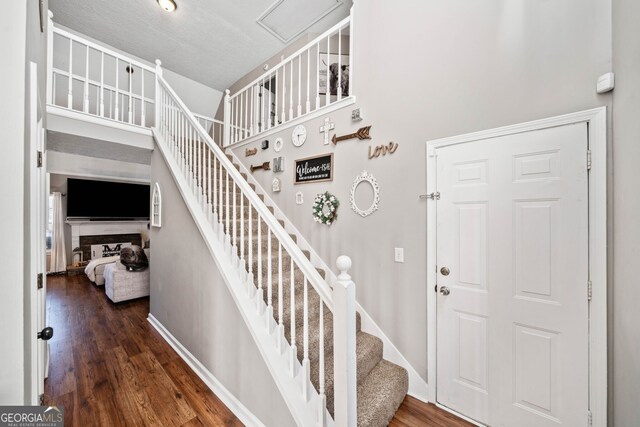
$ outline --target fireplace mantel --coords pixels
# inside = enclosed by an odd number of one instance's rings
[[[144,230],[149,222],[148,220],[126,221],[99,221],[77,220],[67,220],[66,223],[70,225],[72,230],[72,247],[75,248],[80,245],[80,236],[99,235],[136,234]]]

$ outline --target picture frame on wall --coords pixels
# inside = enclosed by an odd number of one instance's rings
[[[329,84],[329,92],[331,96],[338,96],[338,75],[340,67],[340,85],[343,97],[349,96],[349,54],[344,54],[340,55],[333,53],[320,52],[319,57],[318,84],[319,82],[319,95],[326,95]],[[326,77],[329,72],[329,78]]]
[[[294,185],[313,182],[318,182],[333,181],[333,175],[334,166],[333,159],[333,153],[327,153],[327,154],[299,159],[294,161]]]

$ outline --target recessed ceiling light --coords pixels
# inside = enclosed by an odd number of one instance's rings
[[[157,0],[159,5],[167,12],[172,12],[176,10],[177,6],[174,0]]]

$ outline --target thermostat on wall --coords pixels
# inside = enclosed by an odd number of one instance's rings
[[[615,85],[615,77],[613,71],[608,73],[604,74],[598,78],[597,85],[597,93],[602,94],[613,90]]]

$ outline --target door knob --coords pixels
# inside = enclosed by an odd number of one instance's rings
[[[443,267],[440,269],[440,273],[444,276],[448,276],[450,273],[450,271],[448,267]]]
[[[53,336],[53,328],[51,327],[45,327],[42,331],[37,333],[37,338],[46,341],[52,338]]]
[[[440,289],[440,293],[444,296],[446,296],[450,294],[450,290],[449,288],[445,286],[441,286]]]

